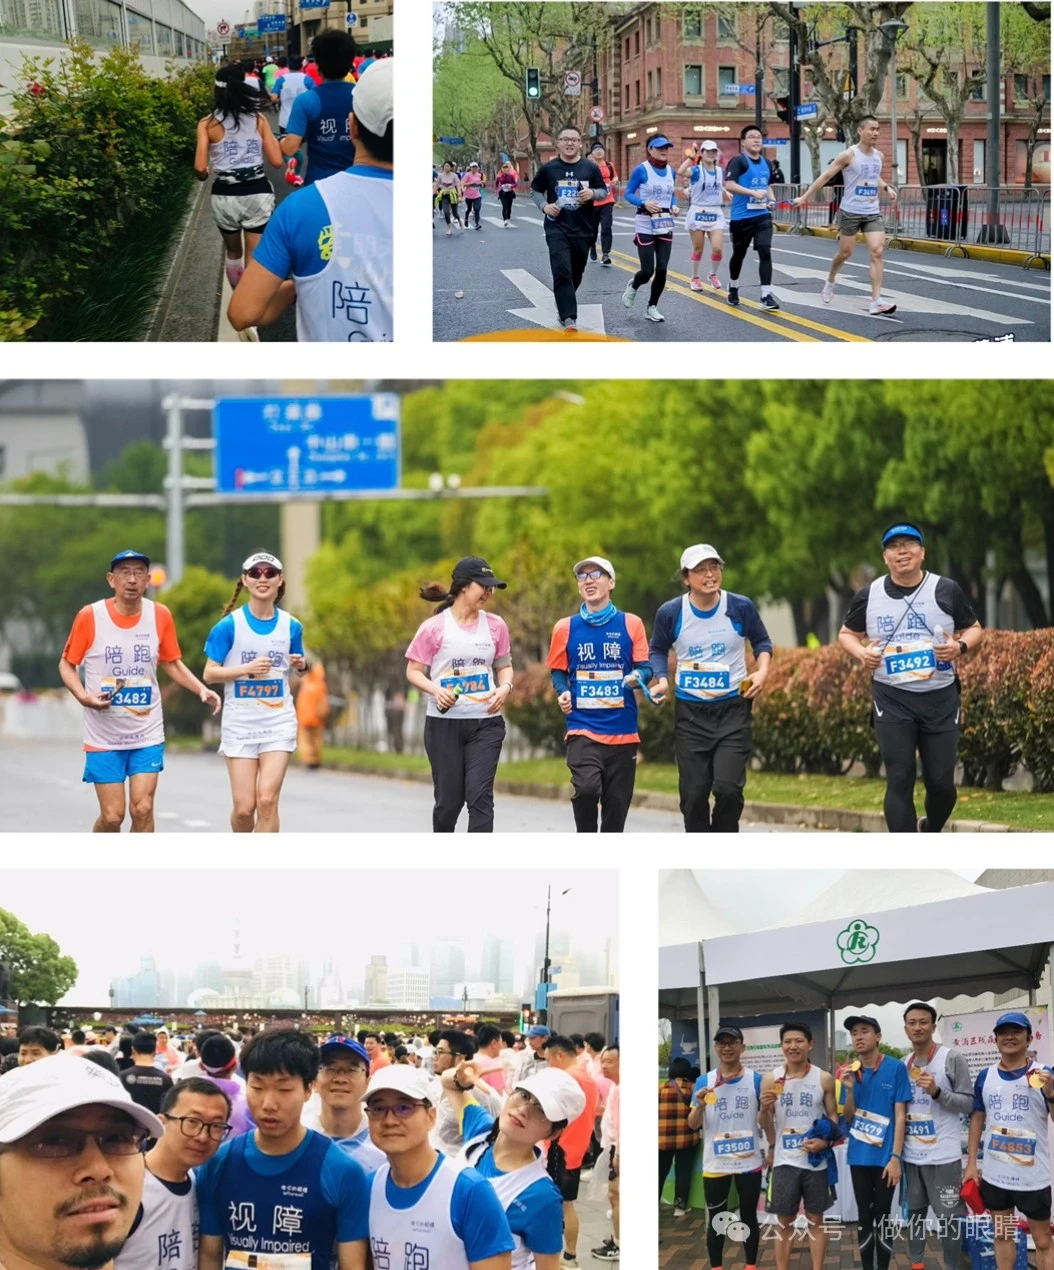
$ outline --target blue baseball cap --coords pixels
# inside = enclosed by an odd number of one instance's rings
[[[111,572],[119,562],[133,560],[142,562],[149,568],[151,564],[150,558],[143,554],[132,550],[126,550],[113,557],[110,567]]]
[[[1032,1030],[1032,1025],[1028,1018],[1023,1012],[1017,1011],[1011,1011],[999,1017],[993,1027],[993,1032],[997,1032],[1004,1027],[1011,1026],[1019,1027],[1027,1030],[1031,1036]]]
[[[368,1070],[370,1063],[370,1057],[364,1046],[356,1040],[343,1034],[335,1034],[326,1038],[320,1046],[320,1055],[325,1062],[328,1050],[330,1057],[335,1057],[339,1054],[346,1056],[353,1055],[361,1059]]]
[[[917,526],[907,523],[901,523],[892,526],[886,530],[882,538],[883,549],[894,537],[910,537],[915,539],[924,546],[924,537],[922,532]]]
[[[672,147],[673,143],[665,135],[660,133],[654,137],[650,138],[647,143],[647,148],[655,148]]]
[[[552,1034],[549,1028],[543,1025],[534,1025],[527,1030],[526,1037],[544,1037],[549,1038]]]

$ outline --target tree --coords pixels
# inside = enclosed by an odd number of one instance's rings
[[[1031,188],[1033,183],[1033,164],[1041,127],[1050,123],[1050,98],[1044,81],[1049,81],[1050,59],[1050,5],[1046,6],[1045,18],[1037,18],[1028,10],[1042,6],[1012,5],[1000,7],[1000,43],[1003,75],[1012,78],[1015,105],[1024,98],[1030,111],[1028,117],[1029,131],[1026,141],[1025,188]],[[1018,76],[1024,79],[1022,98],[1017,94]]]
[[[204,669],[206,659],[204,648],[209,631],[221,618],[223,610],[232,595],[233,583],[226,578],[198,566],[189,566],[180,581],[161,592],[158,598],[171,610],[185,664],[200,678]],[[195,694],[165,680],[161,677],[166,727],[171,732],[200,736],[203,724],[211,715]],[[244,602],[247,597],[243,591],[240,602]]]
[[[9,997],[20,1006],[35,1004],[54,1005],[73,987],[79,971],[73,958],[62,954],[55,940],[45,933],[34,934],[11,912],[0,908],[0,962],[7,968]]]
[[[445,45],[434,59],[433,80],[433,117],[435,130],[443,135],[463,137],[466,145],[445,149],[443,156],[457,163],[466,163],[474,159],[491,166],[500,150],[512,154],[520,131],[520,110],[519,97],[497,68],[485,46],[471,33],[458,45]]]

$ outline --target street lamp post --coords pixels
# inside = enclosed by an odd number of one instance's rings
[[[550,945],[551,890],[551,884],[547,889],[546,918],[544,956],[541,982],[544,986],[545,994],[545,1013],[546,1023],[548,1020],[548,1009],[547,1005],[549,988],[551,983],[551,965],[549,953]],[[572,888],[567,888],[561,892],[561,896],[567,895]]]
[[[891,98],[891,139],[893,184],[900,184],[897,140],[897,87],[896,58],[897,42],[901,34],[908,29],[908,24],[899,18],[894,18],[879,25],[890,45],[892,89]]]

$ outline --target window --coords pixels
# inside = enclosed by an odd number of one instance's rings
[[[638,79],[634,81],[635,99],[635,105],[639,107],[641,103],[640,86],[640,80]]]
[[[23,36],[63,40],[67,37],[62,17],[60,0],[42,0],[32,3],[18,3],[12,4],[0,3],[0,38]]]
[[[1024,74],[1014,74],[1014,102],[1027,102],[1030,92],[1031,85],[1030,82],[1031,77]],[[1049,82],[1049,77],[1044,77]]]
[[[986,100],[986,85],[984,82],[980,83],[974,82],[970,94],[970,101],[982,101]]]
[[[116,47],[122,43],[122,27],[120,6],[110,0],[76,0],[75,11],[77,30],[80,37],[96,47]]]
[[[701,64],[693,64],[684,66],[684,93],[685,99],[703,97],[703,68]]]
[[[682,21],[683,27],[683,41],[688,41],[703,42],[703,19],[701,9],[690,9],[685,11]]]
[[[896,77],[896,88],[898,101],[902,101],[906,100],[908,95],[907,78],[906,74],[898,73]]]
[[[630,57],[630,40],[628,36],[625,39],[625,49],[624,58],[628,61]]]
[[[662,87],[662,69],[658,68],[655,72],[655,95],[657,100],[661,101],[663,96]]]
[[[736,42],[738,36],[736,19],[732,15],[719,13],[717,20],[717,35],[719,43]]]
[[[646,39],[646,44],[650,45],[653,41],[652,26],[652,17],[650,14],[646,19],[645,33]]]
[[[129,42],[133,47],[138,44],[140,56],[146,56],[153,55],[155,51],[151,19],[136,12],[129,8],[126,12]]]
[[[647,73],[647,98],[650,102],[653,96],[653,73],[650,69]]]
[[[625,86],[625,109],[628,113],[630,106],[630,87],[628,81]]]
[[[634,34],[634,54],[639,56],[640,50],[640,29],[638,28]]]
[[[171,27],[161,23],[156,23],[157,43],[157,52],[159,56],[167,58],[173,56],[174,52],[173,35]]]
[[[736,102],[737,97],[731,93],[726,94],[724,90],[726,85],[733,85],[738,83],[737,76],[737,68],[734,66],[718,66],[718,88],[719,94],[722,99],[727,97]]]

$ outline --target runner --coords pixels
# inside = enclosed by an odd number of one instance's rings
[[[620,1230],[620,1100],[619,1096],[620,1054],[618,1043],[613,1041],[602,1053],[601,1060],[604,1073],[613,1085],[607,1098],[601,1124],[601,1141],[603,1153],[598,1162],[599,1167],[606,1168],[608,1184],[608,1199],[610,1207],[613,1233],[598,1247],[591,1250],[592,1258],[602,1261],[614,1262],[620,1260],[619,1234]]]
[[[312,91],[299,95],[294,100],[280,149],[284,155],[294,157],[306,140],[307,161],[306,186],[346,170],[356,161],[356,148],[349,126],[349,118],[353,110],[354,87],[345,80],[355,55],[355,44],[351,35],[336,28],[328,28],[315,35],[311,49],[323,80]]]
[[[872,315],[890,314],[896,311],[896,304],[881,299],[884,264],[885,227],[880,208],[879,190],[884,190],[893,202],[897,199],[897,189],[882,180],[883,155],[875,147],[880,129],[879,121],[873,115],[864,115],[859,124],[858,143],[841,152],[803,194],[793,200],[795,207],[804,207],[812,196],[839,172],[843,173],[845,189],[838,214],[839,246],[821,293],[824,303],[830,303],[834,296],[834,285],[838,272],[854,253],[858,233],[862,233],[870,255],[869,266],[872,296],[868,311]]]
[[[274,85],[282,69],[272,56],[268,55],[265,59],[265,63],[262,72],[263,85],[268,97],[272,97],[274,93]],[[286,59],[280,59],[281,62]]]
[[[462,183],[464,197],[466,205],[465,222],[465,229],[469,227],[470,219],[474,217],[476,230],[481,230],[480,215],[483,203],[483,191],[486,186],[478,162],[472,161]]]
[[[169,677],[218,713],[222,704],[217,694],[199,681],[183,663],[171,613],[164,605],[143,598],[149,584],[150,558],[129,550],[114,556],[106,577],[114,597],[83,607],[76,616],[58,668],[65,687],[84,708],[84,748],[86,755],[83,783],[94,784],[100,810],[93,832],[119,832],[130,804],[132,832],[154,832],[154,797],[164,758],[164,728],[158,666],[163,665]],[[86,678],[82,686],[77,668],[83,664]]]
[[[560,1256],[564,1246],[564,1211],[559,1182],[565,1171],[564,1140],[569,1124],[583,1115],[587,1097],[569,1074],[552,1068],[516,1085],[497,1117],[474,1102],[473,1091],[479,1079],[471,1064],[462,1070],[458,1084],[451,1075],[443,1079],[444,1094],[463,1119],[465,1144],[457,1162],[474,1169],[492,1184],[504,1209],[515,1245],[512,1260],[513,1270],[556,1270],[568,1261]]]
[[[739,304],[738,278],[747,252],[752,243],[757,254],[762,306],[778,311],[780,307],[771,290],[773,267],[771,253],[773,230],[772,212],[776,205],[772,185],[771,165],[762,155],[763,134],[757,125],[751,123],[741,130],[740,137],[743,150],[730,161],[725,171],[724,185],[733,195],[730,217],[733,250],[729,268],[728,304],[735,306]]]
[[[331,712],[324,665],[316,660],[306,671],[295,699],[297,723],[297,742],[300,765],[306,770],[318,770],[322,764],[325,724]]]
[[[234,1137],[249,1131],[256,1127],[248,1108],[244,1079],[238,1072],[238,1058],[236,1049],[229,1037],[214,1031],[206,1037],[201,1046],[201,1076],[225,1093],[230,1103],[229,1119]],[[178,1072],[173,1074],[173,1080],[179,1082]]]
[[[561,129],[557,139],[558,156],[540,167],[531,184],[533,201],[545,216],[544,229],[552,273],[554,298],[560,324],[566,332],[577,331],[577,290],[585,270],[590,246],[596,235],[596,214],[591,204],[600,192],[606,191],[606,185],[598,167],[591,160],[583,158],[581,135],[577,127],[570,125]]]
[[[668,690],[668,657],[671,649],[676,653],[675,750],[679,775],[680,803],[686,832],[737,832],[743,809],[747,765],[752,749],[752,703],[765,687],[773,645],[754,603],[746,597],[722,590],[723,561],[712,545],[700,544],[687,548],[681,556],[681,577],[687,593],[662,605],[656,615],[650,648],[654,682],[651,699],[660,704]],[[746,644],[750,642],[757,665],[748,675],[746,663]],[[709,801],[711,790],[715,794],[712,816]]]
[[[428,1136],[435,1124],[436,1110],[430,1099],[431,1086],[427,1073],[408,1066],[391,1065],[371,1077],[365,1101],[373,1144],[385,1153],[387,1160],[370,1179],[369,1234],[374,1267],[404,1265],[402,1250],[410,1249],[415,1260],[405,1257],[406,1264],[445,1270],[512,1270],[511,1253],[516,1246],[500,1199],[481,1172],[461,1166],[432,1147]]]
[[[459,229],[461,225],[458,208],[462,193],[459,179],[452,163],[445,161],[433,187],[435,201],[435,206],[441,208],[447,225],[446,236],[452,235],[453,231],[451,227],[451,215],[453,215],[453,222]]]
[[[502,209],[502,222],[503,228],[515,227],[512,220],[512,209],[519,181],[518,173],[511,161],[505,160],[495,182],[495,186]]]
[[[225,702],[221,725],[220,752],[225,756],[234,801],[230,821],[233,832],[279,832],[279,796],[296,742],[297,725],[290,684],[290,671],[305,671],[302,623],[276,605],[286,591],[280,559],[260,550],[245,559],[241,575],[220,621],[211,629],[203,651],[208,655],[203,677],[207,683],[224,684]],[[249,593],[248,603],[239,603],[243,590]]]
[[[624,194],[625,201],[638,208],[635,220],[635,237],[640,267],[628,285],[622,297],[624,306],[631,309],[638,289],[651,279],[646,319],[655,323],[666,320],[656,307],[665,285],[673,241],[674,219],[680,212],[677,202],[675,173],[669,161],[673,143],[664,135],[660,134],[649,139],[647,150],[648,158],[631,172]]]
[[[582,602],[578,613],[555,623],[547,663],[560,708],[566,716],[566,760],[572,776],[572,806],[577,832],[597,832],[598,808],[602,808],[601,832],[623,832],[633,793],[638,745],[636,686],[646,685],[652,677],[645,626],[638,616],[620,612],[610,598],[616,582],[614,565],[603,557],[587,557],[572,568]]]
[[[315,1093],[306,1105],[301,1117],[301,1124],[326,1136],[355,1158],[367,1173],[371,1174],[386,1161],[386,1156],[371,1142],[368,1123],[363,1112],[363,1099],[369,1080],[370,1060],[365,1048],[357,1041],[342,1034],[334,1034],[325,1040],[319,1049],[321,1063]]]
[[[299,341],[386,342],[392,339],[393,278],[392,274],[393,58],[374,62],[355,87],[355,111],[350,120],[351,136],[356,148],[355,166],[314,183],[311,189],[280,204],[229,306],[227,315],[235,329],[273,322],[297,299],[297,337]],[[350,92],[350,85],[329,86]]]
[[[34,1025],[24,1029],[19,1035],[17,1052],[18,1066],[26,1066],[57,1053],[63,1050],[63,1039],[59,1034],[48,1028],[40,1025]]]
[[[216,1270],[255,1263],[254,1253],[267,1253],[283,1259],[292,1257],[307,1270],[329,1270],[332,1256],[343,1270],[365,1270],[368,1265],[368,1179],[360,1164],[331,1140],[301,1125],[300,1119],[319,1070],[319,1050],[309,1035],[287,1027],[258,1033],[241,1051],[241,1065],[246,1077],[248,1103],[258,1128],[224,1144],[197,1173],[201,1233],[198,1270]]]
[[[294,101],[303,93],[310,91],[313,86],[312,82],[302,69],[304,61],[298,56],[293,56],[288,59],[288,68],[283,68],[275,83],[276,98],[279,109],[279,140],[285,137]],[[303,178],[296,175],[298,167],[303,167],[303,149],[296,156],[288,160],[286,167],[286,179],[288,183],[303,185]],[[280,65],[286,59],[279,59]]]
[[[901,1179],[908,1106],[912,1104],[912,1091],[905,1064],[880,1052],[881,1028],[876,1018],[862,1015],[848,1017],[841,1025],[850,1036],[857,1057],[840,1075],[846,1090],[845,1122],[850,1125],[847,1159],[859,1214],[857,1232],[861,1270],[888,1270],[892,1253],[889,1219],[894,1193]]]
[[[706,140],[697,151],[684,162],[678,170],[678,177],[689,177],[690,202],[686,225],[691,237],[692,247],[691,257],[692,271],[690,286],[693,291],[703,291],[703,284],[699,276],[705,244],[708,236],[710,241],[710,269],[708,280],[715,290],[722,290],[722,284],[717,272],[717,267],[723,257],[723,235],[726,225],[723,203],[725,199],[722,171],[717,162],[719,151],[716,141]]]
[[[1011,1011],[998,1018],[993,1029],[1000,1063],[983,1069],[976,1078],[964,1183],[979,1183],[982,1200],[993,1217],[996,1270],[1013,1270],[1017,1256],[1015,1209],[1025,1217],[1036,1249],[1036,1270],[1054,1270],[1054,1252],[1050,1227],[1052,1206],[1049,1131],[1049,1119],[1054,1118],[1054,1071],[1033,1062],[1029,1054],[1033,1027],[1024,1012]],[[978,1165],[978,1152],[983,1138],[983,1158]]]
[[[198,1244],[198,1213],[193,1172],[211,1158],[232,1130],[227,1096],[210,1082],[194,1076],[167,1091],[159,1115],[166,1130],[147,1155],[142,1199],[128,1239],[114,1263],[114,1270],[194,1270],[191,1263]]]
[[[924,570],[925,552],[923,532],[911,523],[892,525],[882,537],[883,558],[889,573],[855,592],[839,635],[839,644],[873,674],[872,724],[886,771],[885,818],[890,832],[940,832],[956,804],[955,770],[958,756],[961,687],[954,663],[983,642],[983,629],[963,590],[956,581]],[[919,760],[926,792],[924,817],[917,817],[913,793]]]
[[[469,807],[468,832],[493,832],[494,816],[493,786],[506,728],[501,714],[512,690],[514,677],[509,632],[504,620],[484,611],[496,588],[505,590],[507,583],[496,579],[485,559],[467,556],[456,563],[449,586],[432,581],[420,589],[420,598],[439,602],[432,617],[423,622],[406,652],[408,681],[427,697],[424,743],[432,771],[434,789],[433,832],[453,832],[463,806]]]
[[[597,239],[599,235],[601,249],[601,265],[610,267],[612,263],[610,254],[613,242],[612,223],[613,212],[617,198],[618,174],[613,165],[607,161],[605,146],[598,140],[591,145],[590,157],[599,169],[605,183],[606,192],[602,197],[593,199],[597,214],[593,243],[590,249],[590,260],[597,261]]]
[[[580,1224],[576,1203],[579,1197],[582,1171],[592,1138],[599,1101],[597,1084],[586,1070],[579,1067],[573,1042],[567,1037],[551,1036],[544,1040],[544,1056],[549,1066],[538,1069],[533,1077],[526,1078],[529,1084],[550,1072],[561,1072],[574,1079],[583,1096],[584,1106],[578,1115],[574,1117],[561,1135],[560,1144],[564,1156],[562,1173],[556,1178],[563,1204],[563,1266],[568,1267],[576,1263]]]
[[[444,1080],[450,1072],[456,1078],[466,1064],[472,1063],[478,1075],[479,1067],[475,1064],[476,1044],[474,1038],[456,1029],[442,1031],[435,1050],[434,1073],[429,1100],[436,1109],[436,1121],[430,1140],[437,1148],[450,1157],[457,1157],[465,1143],[461,1118],[455,1106],[443,1096]],[[479,1080],[475,1087],[475,1096],[487,1111],[496,1116],[501,1108],[503,1099],[490,1087]]]
[[[814,1043],[809,1025],[787,1021],[780,1026],[780,1044],[785,1063],[763,1076],[759,1092],[760,1124],[769,1143],[766,1159],[770,1172],[768,1211],[777,1215],[779,1227],[775,1250],[777,1270],[789,1270],[794,1221],[801,1205],[807,1218],[812,1270],[821,1270],[828,1242],[822,1216],[832,1204],[827,1162],[823,1157],[837,1131],[838,1114],[833,1074],[811,1065],[810,1058]],[[828,1126],[830,1137],[809,1136]]]
[[[961,1219],[966,1215],[960,1193],[962,1181],[960,1118],[973,1112],[973,1088],[966,1059],[960,1050],[933,1042],[937,1010],[927,1003],[914,1002],[904,1011],[905,1031],[914,1050],[905,1057],[913,1100],[908,1109],[903,1155],[905,1170],[904,1186],[909,1213],[908,1242],[912,1270],[925,1270],[926,1212],[931,1207],[937,1218],[944,1259],[944,1270],[957,1270],[962,1249]]]

